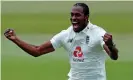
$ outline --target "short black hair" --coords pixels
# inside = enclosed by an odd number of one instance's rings
[[[89,17],[89,8],[87,4],[83,3],[77,3],[72,6],[81,6],[83,9],[84,15],[88,15]]]

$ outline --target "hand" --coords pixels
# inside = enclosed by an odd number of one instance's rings
[[[13,29],[7,29],[4,33],[5,37],[12,41],[16,39],[16,35]]]
[[[113,47],[114,46],[113,39],[111,34],[106,33],[103,38],[103,39],[105,43],[108,47]]]

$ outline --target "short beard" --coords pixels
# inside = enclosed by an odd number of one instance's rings
[[[85,23],[83,23],[85,24],[81,26],[83,27],[81,27],[76,31],[74,32],[79,33],[80,32],[87,27],[88,21]]]

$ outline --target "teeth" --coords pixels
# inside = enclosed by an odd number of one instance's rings
[[[71,22],[74,23],[79,23],[77,22]]]

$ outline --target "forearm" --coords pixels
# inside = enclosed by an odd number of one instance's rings
[[[16,35],[14,31],[15,30],[9,29],[7,29],[4,33],[5,37],[12,41],[13,42],[26,52],[31,55],[35,57],[40,56],[40,55],[48,53],[54,51],[54,48],[52,44],[51,45],[51,41],[47,41],[47,42],[39,46],[35,46],[27,43],[19,39]]]
[[[104,49],[108,54],[111,58],[111,59],[116,60],[118,59],[118,50],[115,46],[113,42],[112,35],[107,33],[105,33],[103,39],[104,43],[105,41],[104,48]]]
[[[35,57],[38,57],[36,56],[40,55],[40,53],[38,49],[38,46],[31,45],[23,41],[18,38],[17,37],[14,41],[13,39],[13,42],[26,52],[31,55]]]
[[[108,47],[110,51],[110,55],[109,53],[110,56],[113,60],[117,60],[118,58],[118,49],[114,46],[110,46],[112,47]]]

